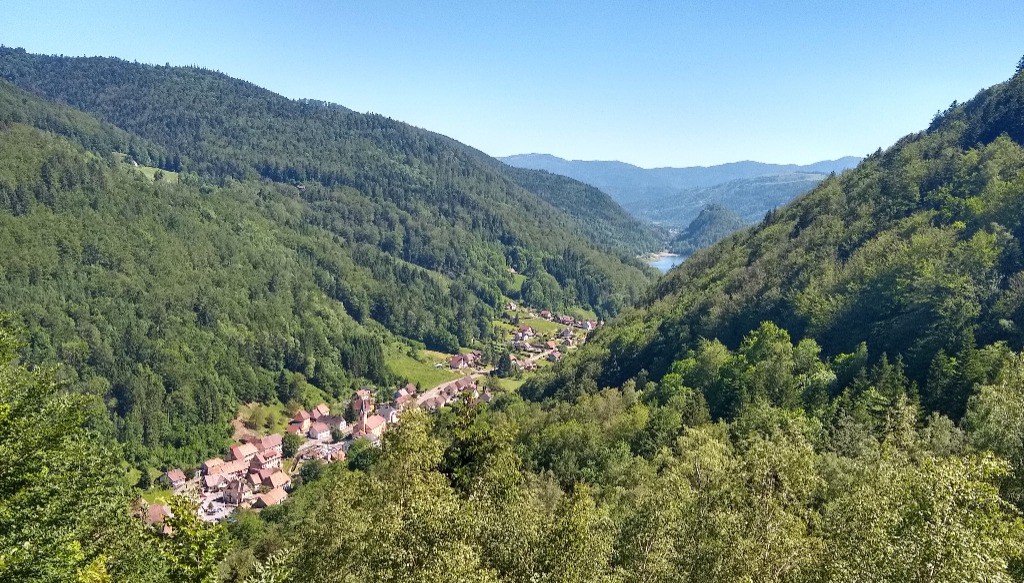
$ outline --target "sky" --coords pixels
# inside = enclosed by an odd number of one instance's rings
[[[753,1],[700,1],[539,2],[526,0],[443,2],[338,1],[276,2],[221,0],[149,1],[0,1],[0,43],[37,53],[118,57],[146,63],[201,66],[241,78],[286,96],[334,101],[357,111],[374,112],[453,137],[494,156],[540,152],[571,159],[619,160],[645,167],[708,165],[743,160],[800,164],[847,155],[864,155],[926,127],[935,113],[1011,76],[1024,51],[1024,2],[940,0]]]

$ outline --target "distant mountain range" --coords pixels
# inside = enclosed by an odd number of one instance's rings
[[[591,161],[567,160],[547,154],[523,154],[499,158],[511,166],[545,171],[566,176],[592,185],[608,193],[624,208],[636,217],[674,229],[685,229],[709,204],[717,204],[735,213],[748,222],[758,221],[767,212],[810,190],[830,173],[839,172],[855,167],[862,159],[851,156],[804,165],[767,163],[744,161],[706,167],[662,168],[646,169],[618,161]]]

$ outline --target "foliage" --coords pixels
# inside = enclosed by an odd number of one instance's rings
[[[172,530],[169,535],[156,534],[169,567],[168,574],[171,580],[192,583],[209,583],[217,580],[217,568],[228,549],[227,532],[223,525],[209,523],[202,520],[198,515],[198,507],[196,503],[184,497],[173,497],[169,503],[170,515],[163,523]]]
[[[299,447],[306,441],[301,435],[291,432],[287,432],[282,438],[282,453],[285,458],[292,458],[297,454]]]
[[[103,399],[113,416],[104,433],[119,438],[132,465],[188,465],[225,448],[228,424],[241,402],[310,404],[325,399],[340,400],[365,381],[384,386],[403,380],[385,364],[386,350],[399,337],[449,352],[491,340],[493,322],[507,296],[520,297],[520,286],[509,268],[526,274],[530,298],[552,308],[592,308],[609,317],[637,299],[654,274],[622,251],[636,242],[608,245],[568,215],[512,182],[507,167],[448,139],[377,116],[358,115],[336,106],[289,100],[225,76],[193,68],[147,67],[113,59],[62,59],[0,48],[0,74],[21,86],[90,110],[107,121],[38,97],[0,81],[0,246],[0,308],[16,312],[28,331],[25,357],[32,363],[63,361],[76,389]],[[137,161],[179,173],[177,181],[152,181],[132,165]],[[540,178],[549,199],[578,186]],[[310,149],[321,153],[312,161],[295,153]]]
[[[117,470],[121,466],[114,447],[89,427],[103,412],[94,397],[72,394],[59,384],[52,369],[29,370],[15,360],[19,340],[9,326],[0,328],[0,502],[0,579],[7,581],[101,581],[110,580],[159,581],[164,568],[155,548],[144,534],[142,523],[130,516],[131,496]]]

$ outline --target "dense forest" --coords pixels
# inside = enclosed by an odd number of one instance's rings
[[[509,246],[540,247],[550,227],[586,237],[595,245],[636,255],[654,249],[659,242],[655,232],[628,215],[603,192],[543,173],[512,172],[505,164],[444,136],[374,114],[360,114],[331,103],[288,99],[242,80],[200,68],[143,65],[113,58],[78,58],[35,55],[20,49],[0,47],[0,77],[41,97],[70,105],[163,147],[163,155],[150,153],[151,165],[174,171],[184,170],[221,180],[263,177],[278,182],[315,182],[328,187],[351,187],[369,198],[384,200],[411,214],[433,213],[436,220],[454,229],[489,229]],[[515,212],[540,218],[541,232],[529,221],[516,220]],[[525,182],[540,188],[537,193],[516,187]],[[539,191],[543,200],[566,212],[560,213],[536,200]],[[134,157],[148,153],[128,151]]]
[[[286,503],[257,512],[242,509],[221,524],[201,522],[188,499],[174,498],[168,535],[141,526],[138,491],[126,486],[120,472],[141,458],[186,459],[216,443],[217,417],[245,391],[265,391],[252,398],[284,400],[296,387],[317,397],[363,379],[391,380],[379,346],[397,333],[413,340],[418,308],[439,322],[472,323],[460,310],[511,294],[596,306],[577,295],[591,268],[628,278],[639,295],[645,272],[562,231],[521,250],[526,260],[474,228],[462,231],[477,257],[445,270],[403,259],[381,239],[407,223],[375,223],[389,208],[412,224],[439,216],[411,212],[390,195],[366,196],[352,184],[304,180],[301,185],[200,169],[152,178],[114,152],[95,151],[86,142],[148,149],[149,156],[176,155],[155,136],[132,135],[2,84],[0,124],[0,242],[9,250],[0,263],[0,297],[12,314],[0,322],[0,535],[0,580],[24,581],[631,582],[1023,581],[1024,577],[1024,336],[1024,252],[1024,60],[1016,76],[937,116],[928,130],[905,138],[753,226],[693,255],[563,361],[494,400],[405,413],[376,447],[353,448],[347,461],[300,472]],[[405,285],[399,312],[383,300],[397,281]],[[565,215],[536,196],[532,203]]]
[[[341,398],[363,382],[385,385],[399,382],[384,361],[384,346],[397,340],[450,353],[489,341],[493,322],[507,296],[551,309],[589,309],[607,318],[636,300],[654,275],[616,242],[599,247],[576,233],[576,220],[490,168],[505,169],[499,162],[474,163],[476,154],[443,138],[381,119],[407,133],[450,145],[449,162],[462,155],[459,172],[436,157],[414,162],[415,145],[390,174],[380,168],[365,175],[357,187],[330,180],[279,181],[244,173],[237,178],[200,165],[192,172],[176,151],[186,146],[152,141],[62,104],[46,101],[0,80],[0,239],[6,252],[0,256],[0,307],[26,327],[28,362],[63,362],[74,387],[103,398],[114,415],[106,433],[120,437],[132,464],[190,463],[222,448],[239,401],[280,402]],[[534,183],[550,199],[571,191],[576,202],[601,193],[568,180],[542,174]],[[606,211],[608,232],[634,227],[615,224],[615,212]],[[350,144],[351,153],[378,161],[379,151],[361,153]],[[4,50],[0,66],[20,52]],[[400,150],[404,142],[380,141]]]

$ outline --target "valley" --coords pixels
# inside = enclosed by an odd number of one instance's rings
[[[1021,581],[1024,569],[1024,58],[1010,77],[940,111],[928,125],[867,156],[799,166],[744,162],[706,167],[645,169],[618,162],[569,161],[542,154],[497,158],[439,133],[330,102],[286,97],[243,79],[197,66],[153,65],[116,58],[46,55],[0,46],[0,581],[275,583],[301,581],[646,583],[650,582]]]

